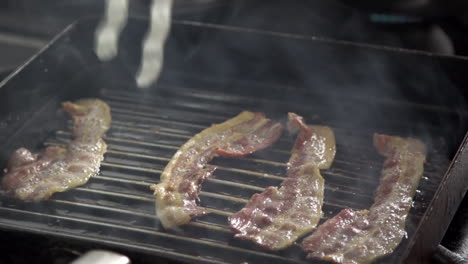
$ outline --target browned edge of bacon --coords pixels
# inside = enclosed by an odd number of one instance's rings
[[[334,133],[330,128],[322,126],[309,126],[305,124],[303,118],[293,113],[289,113],[288,127],[291,132],[299,130],[287,168],[287,177],[282,183],[280,188],[274,187],[268,187],[264,192],[254,195],[244,208],[229,217],[229,224],[236,233],[237,238],[251,240],[262,247],[272,250],[279,250],[289,247],[300,237],[314,229],[322,216],[322,208],[324,193],[324,181],[319,170],[329,168],[333,161],[336,151]]]
[[[277,141],[282,134],[283,128],[281,124],[268,119],[261,113],[245,111],[235,117],[219,124],[213,125],[193,137],[178,150],[167,165],[160,177],[160,183],[150,186],[156,197],[156,212],[164,228],[169,229],[188,223],[192,217],[204,215],[207,211],[197,206],[201,184],[208,178],[212,176],[216,168],[208,164],[214,157],[219,156],[235,157],[244,156],[265,148]]]
[[[375,196],[374,203],[369,210],[362,210],[344,209],[337,215],[319,226],[313,234],[303,240],[302,247],[308,253],[307,257],[331,261],[335,263],[350,264],[357,264],[370,263],[378,258],[392,253],[406,235],[405,226],[407,216],[412,206],[413,198],[423,172],[423,168],[426,157],[426,146],[417,139],[375,134],[374,139],[374,145],[378,152],[386,158],[383,166],[381,180]]]

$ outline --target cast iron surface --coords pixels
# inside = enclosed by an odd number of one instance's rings
[[[465,220],[468,219],[468,196],[465,195],[465,197],[454,219],[453,220],[445,238],[443,242],[446,247],[451,250],[459,254],[463,258],[468,260],[468,222]]]
[[[326,180],[324,220],[345,207],[366,208],[372,203],[373,193],[378,183],[383,159],[373,150],[371,137],[374,132],[417,137],[426,142],[430,150],[424,176],[407,224],[408,236],[394,254],[379,261],[384,264],[404,261],[415,243],[430,248],[438,244],[461,198],[451,200],[443,215],[436,217],[441,229],[428,241],[419,236],[431,229],[420,229],[427,219],[425,213],[441,211],[440,205],[429,208],[435,193],[439,193],[441,180],[457,180],[443,175],[466,130],[466,102],[461,92],[466,73],[466,60],[426,56],[422,54],[335,43],[331,41],[309,39],[291,35],[281,35],[189,24],[182,22],[175,24],[166,49],[166,68],[159,83],[148,90],[139,90],[134,86],[133,76],[138,64],[137,46],[144,32],[143,21],[133,20],[124,33],[119,57],[112,63],[102,64],[97,61],[92,49],[94,20],[79,22],[67,30],[51,45],[0,87],[2,166],[13,150],[22,146],[34,149],[53,144],[65,144],[69,138],[69,121],[58,108],[62,100],[93,96],[100,97],[112,107],[113,125],[105,139],[110,147],[100,173],[87,184],[68,192],[55,195],[50,201],[36,204],[28,204],[2,197],[0,225],[5,229],[45,234],[81,242],[87,245],[104,245],[187,262],[212,263],[302,263],[304,255],[297,246],[281,252],[267,252],[249,243],[234,239],[227,226],[226,217],[241,208],[251,195],[282,181],[293,138],[286,135],[274,147],[244,159],[217,159],[212,162],[219,166],[216,176],[204,184],[200,203],[212,213],[194,221],[179,232],[165,232],[154,215],[154,200],[148,185],[158,182],[160,172],[178,147],[193,135],[213,123],[218,123],[246,109],[265,112],[269,117],[285,120],[287,111],[293,111],[304,116],[309,122],[332,126],[336,133],[338,153],[333,167],[323,173]],[[449,185],[454,194],[466,187],[466,182],[458,181],[458,185]],[[421,249],[417,254],[428,253]]]
[[[458,210],[447,231],[441,244],[437,249],[438,249],[434,257],[437,263],[443,264],[448,263],[466,263],[468,260],[468,222],[465,220],[468,219],[468,197],[465,190],[464,198]],[[453,166],[452,170],[461,175],[468,175],[468,168],[464,162],[468,159],[468,152],[465,144],[459,152],[454,163],[452,164],[458,164],[458,166]],[[455,194],[455,199],[457,199],[459,194]]]

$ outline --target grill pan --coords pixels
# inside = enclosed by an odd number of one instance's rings
[[[56,194],[48,201],[35,204],[25,203],[4,197],[0,197],[0,229],[47,235],[63,241],[70,239],[91,246],[101,245],[187,263],[308,263],[298,245],[279,252],[268,252],[248,242],[235,239],[227,226],[227,216],[243,207],[252,194],[260,192],[267,186],[281,184],[294,138],[286,134],[272,147],[245,158],[232,159],[218,158],[211,162],[219,167],[214,176],[203,185],[200,204],[211,213],[193,221],[178,232],[163,231],[154,212],[154,199],[148,185],[159,182],[159,175],[175,151],[192,136],[212,124],[221,122],[243,110],[262,111],[269,117],[285,121],[286,113],[292,111],[304,116],[309,123],[330,125],[334,130],[337,142],[337,155],[332,168],[323,172],[326,184],[323,222],[344,208],[365,209],[372,204],[373,194],[378,184],[383,160],[372,147],[373,132],[418,137],[428,145],[429,152],[424,174],[407,221],[408,235],[394,253],[376,263],[422,262],[428,259],[431,251],[440,241],[466,189],[467,182],[460,157],[449,165],[461,143],[468,124],[464,89],[468,68],[466,59],[444,57],[418,52],[336,41],[325,39],[181,21],[175,21],[165,52],[165,68],[158,83],[148,90],[137,89],[133,79],[140,57],[139,48],[147,23],[141,19],[132,19],[123,33],[118,58],[109,63],[100,63],[92,51],[96,19],[85,19],[71,25],[38,54],[0,84],[0,121],[1,162],[4,167],[10,153],[22,145],[37,151],[45,146],[66,144],[70,137],[71,122],[59,108],[60,102],[86,97],[99,97],[111,106],[113,119],[112,127],[105,137],[108,148],[100,173],[86,184],[68,192]]]

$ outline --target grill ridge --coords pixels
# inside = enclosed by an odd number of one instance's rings
[[[228,226],[227,217],[243,207],[254,193],[262,192],[266,186],[278,186],[285,178],[286,168],[294,138],[285,134],[278,143],[268,149],[245,158],[229,159],[217,158],[210,162],[218,167],[214,177],[207,180],[202,188],[200,205],[210,213],[193,221],[182,228],[182,233],[163,231],[154,210],[154,198],[148,186],[159,182],[159,176],[167,163],[182,144],[194,135],[211,124],[226,120],[231,112],[236,114],[249,105],[244,104],[238,105],[236,101],[229,106],[232,110],[216,116],[204,109],[221,97],[210,98],[202,95],[191,98],[181,98],[177,103],[156,101],[151,96],[145,99],[119,90],[103,91],[101,98],[111,106],[113,118],[112,127],[104,138],[109,147],[101,167],[101,173],[93,178],[85,185],[66,192],[54,195],[51,200],[42,205],[32,205],[10,200],[3,201],[0,213],[10,219],[2,224],[13,226],[17,225],[12,219],[33,221],[50,232],[60,226],[65,232],[61,235],[84,238],[116,245],[130,242],[136,250],[156,252],[161,255],[191,262],[210,263],[232,263],[242,261],[257,263],[304,263],[304,255],[296,246],[280,252],[270,252],[259,248],[251,243],[235,239]],[[326,181],[322,222],[346,207],[358,209],[366,208],[373,202],[373,191],[379,183],[382,160],[374,151],[371,140],[372,133],[356,132],[334,127],[337,140],[337,155],[332,169],[321,172]],[[71,122],[67,121],[67,129],[54,131],[44,145],[64,145],[71,139]],[[441,173],[439,167],[429,163],[424,176],[431,178]],[[413,210],[412,217],[418,219],[425,210]],[[437,164],[437,154],[431,161]],[[78,227],[85,225],[84,231]],[[348,144],[347,139],[354,139]],[[422,203],[417,206],[428,206]]]

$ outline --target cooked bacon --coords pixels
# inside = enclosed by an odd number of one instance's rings
[[[106,150],[106,144],[101,138],[110,126],[111,119],[110,110],[107,104],[97,99],[82,99],[73,103],[64,101],[63,108],[73,117],[73,139],[66,147],[56,146],[49,146],[42,153],[34,154],[25,148],[21,148],[14,152],[8,163],[1,185],[3,191],[7,194],[22,200],[35,202],[47,199],[55,192],[62,192],[87,182],[90,177],[98,173],[101,161]]]
[[[156,198],[156,213],[165,229],[174,228],[189,222],[192,217],[203,215],[207,212],[196,205],[202,182],[213,174],[215,167],[206,164],[216,156],[244,156],[267,147],[272,144],[281,136],[283,128],[281,124],[267,119],[263,114],[244,111],[235,117],[220,124],[216,124],[196,135],[183,145],[176,153],[166,167],[161,175],[159,184],[151,186]]]
[[[374,144],[378,152],[385,157],[380,184],[377,190],[374,203],[370,209],[357,211],[350,209],[344,209],[337,215],[319,226],[316,231],[302,242],[303,249],[309,253],[308,258],[316,258],[346,264],[354,264],[369,263],[378,258],[392,253],[406,234],[405,229],[405,221],[413,202],[413,197],[422,175],[426,154],[425,145],[417,139],[405,138],[376,134],[374,138]]]
[[[230,226],[237,232],[236,237],[253,241],[264,248],[275,250],[286,248],[301,236],[315,228],[322,215],[322,208],[324,193],[324,181],[318,169],[325,169],[331,166],[336,151],[334,134],[330,128],[321,126],[308,126],[304,123],[303,118],[290,112],[288,126],[291,131],[300,129],[288,164],[287,177],[282,183],[280,188],[274,187],[269,187],[262,193],[253,195],[246,207],[229,217]]]

